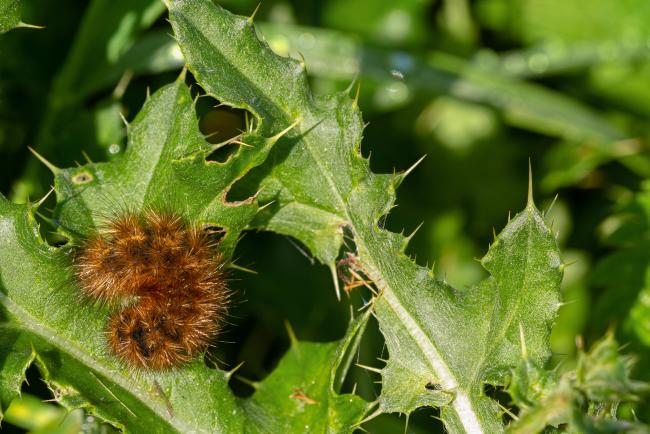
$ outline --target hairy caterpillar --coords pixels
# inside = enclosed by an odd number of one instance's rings
[[[74,263],[76,276],[83,295],[106,304],[112,308],[107,331],[109,345],[116,355],[129,366],[141,368],[164,369],[180,365],[205,352],[220,330],[230,294],[224,278],[222,257],[206,232],[188,223],[180,216],[173,213],[149,210],[141,214],[126,212],[110,220],[105,227],[84,241]]]

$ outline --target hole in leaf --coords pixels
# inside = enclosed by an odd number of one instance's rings
[[[48,400],[54,398],[52,391],[48,388],[46,384],[42,379],[40,372],[35,364],[31,364],[27,370],[25,375],[27,380],[21,385],[21,392],[35,396],[43,400]]]
[[[221,146],[206,157],[206,161],[214,161],[220,163],[225,163],[229,158],[237,153],[239,149],[240,145],[232,143],[234,144],[226,144]]]
[[[223,227],[214,225],[204,225],[203,229],[210,239],[217,243],[221,242],[227,233],[227,229]]]
[[[221,163],[225,163],[232,156],[238,152],[240,145],[236,143],[223,143],[235,138],[250,128],[249,121],[253,116],[245,110],[231,108],[222,106],[216,107],[219,103],[212,98],[206,97],[198,99],[197,108],[199,115],[199,127],[209,143],[218,144],[223,144],[206,158],[207,161],[213,161]]]
[[[55,233],[56,234],[53,234],[51,238],[47,239],[48,243],[49,244],[53,247],[58,248],[65,246],[69,243],[69,240],[60,235]]]
[[[236,136],[246,130],[245,114],[246,110],[240,110],[223,107],[219,107],[211,109],[202,115],[199,122],[199,127],[202,133],[207,136],[207,140],[211,143],[220,143]]]
[[[485,384],[483,388],[485,395],[492,399],[496,401],[504,408],[509,410],[508,412],[504,411],[502,415],[503,424],[507,424],[513,421],[512,414],[517,415],[519,411],[518,407],[513,406],[511,397],[505,389],[504,387],[489,385],[491,384]]]
[[[287,353],[290,343],[285,321],[289,323],[299,341],[332,341],[341,338],[345,333],[349,319],[349,308],[335,298],[330,269],[321,265],[311,265],[309,260],[285,237],[269,233],[258,233],[250,231],[239,242],[233,257],[241,266],[255,270],[257,275],[233,270],[229,281],[233,294],[233,303],[229,312],[228,321],[235,325],[226,327],[216,346],[222,360],[232,369],[240,363],[245,362],[233,376],[255,381],[260,381],[276,369],[278,364]],[[242,386],[239,379],[233,379],[231,385],[237,394],[250,392],[250,387]]]

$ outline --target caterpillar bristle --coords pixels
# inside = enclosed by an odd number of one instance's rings
[[[122,361],[135,368],[166,369],[188,362],[206,351],[220,330],[227,307],[229,292],[222,270],[223,264],[222,258],[215,245],[206,232],[188,223],[180,216],[174,213],[149,210],[140,215],[133,213],[125,213],[109,221],[106,226],[84,242],[75,262],[76,275],[84,296],[105,303],[114,310],[109,320],[107,333],[109,346]]]

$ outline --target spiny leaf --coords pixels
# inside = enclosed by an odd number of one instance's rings
[[[201,359],[180,368],[162,372],[134,372],[121,364],[108,348],[104,336],[107,310],[82,300],[70,271],[75,243],[93,229],[101,219],[123,209],[137,211],[149,206],[156,206],[183,214],[193,222],[220,226],[228,230],[220,244],[228,258],[240,234],[258,209],[254,198],[238,202],[227,202],[226,195],[232,183],[265,159],[270,148],[284,132],[265,138],[256,133],[243,133],[238,139],[246,144],[224,163],[205,161],[214,148],[201,136],[189,90],[181,78],[152,95],[129,128],[129,148],[121,157],[109,163],[92,163],[69,169],[53,168],[58,202],[54,222],[72,242],[60,248],[51,247],[41,239],[34,217],[35,205],[15,205],[0,197],[0,329],[2,372],[2,409],[17,395],[26,368],[35,356],[44,379],[53,390],[57,401],[69,409],[82,407],[128,432],[245,432],[247,423],[260,425],[260,418],[278,426],[286,416],[273,412],[272,401],[288,400],[288,396],[271,393],[256,398],[255,419],[247,417],[247,401],[235,397],[227,384],[232,373],[206,367]],[[285,362],[292,366],[281,372],[302,372],[306,378],[322,375],[325,366],[330,378],[349,365],[349,360],[341,358],[341,352],[354,351],[357,333],[365,322],[359,319],[339,344],[303,344],[315,353],[309,360]],[[322,399],[318,415],[327,414],[341,431],[349,431],[364,415],[367,404],[355,397],[340,396],[327,381],[318,385],[305,382],[295,385]],[[306,413],[301,420],[318,428],[320,419],[310,419],[317,414]]]
[[[241,232],[258,210],[253,198],[237,203],[230,203],[225,199],[231,184],[265,159],[276,138],[267,139],[255,134],[242,133],[240,140],[250,146],[241,146],[237,153],[223,163],[205,160],[214,148],[200,134],[191,96],[181,77],[176,82],[161,89],[148,100],[129,128],[128,148],[122,157],[109,163],[97,163],[58,171],[55,175],[55,185],[58,201],[56,220],[65,234],[76,240],[85,235],[107,217],[119,210],[137,211],[150,206],[176,211],[195,223],[217,226],[226,230],[220,246],[227,257],[231,254]]]
[[[255,385],[256,391],[250,400],[244,401],[244,407],[250,417],[247,431],[252,432],[288,433],[311,432],[336,433],[352,432],[371,405],[358,396],[351,394],[339,395],[338,373],[332,366],[339,366],[345,371],[350,364],[345,358],[354,353],[369,317],[369,311],[352,322],[343,341],[323,344],[293,341],[291,347],[278,366],[265,380]]]
[[[38,363],[44,379],[54,391],[56,400],[69,408],[85,407],[91,412],[130,432],[177,432],[222,430],[226,432],[241,432],[242,420],[236,416],[239,410],[227,384],[229,374],[218,370],[210,370],[200,360],[178,370],[162,373],[135,373],[121,365],[108,350],[104,338],[106,311],[88,303],[79,302],[79,293],[67,270],[70,264],[70,249],[54,249],[41,240],[29,205],[14,205],[0,197],[0,309],[3,319],[1,336],[3,341],[12,338],[8,331],[16,328],[35,350]],[[22,362],[24,367],[27,363],[26,356]]]
[[[549,357],[548,333],[558,306],[559,283],[562,275],[561,264],[555,240],[532,203],[508,225],[482,262],[493,275],[477,288],[460,292],[432,278],[427,270],[415,264],[402,253],[406,243],[404,237],[378,228],[377,223],[391,208],[401,175],[374,175],[359,152],[363,124],[357,104],[345,94],[322,97],[313,96],[306,85],[306,75],[299,61],[278,57],[257,39],[250,20],[230,14],[207,1],[176,1],[169,4],[171,22],[190,69],[206,91],[225,103],[250,110],[260,117],[260,132],[298,118],[301,123],[272,150],[266,164],[254,174],[263,190],[259,200],[273,202],[254,220],[256,226],[299,238],[322,261],[332,268],[342,243],[343,228],[350,229],[356,245],[357,267],[370,277],[380,291],[373,307],[386,338],[390,357],[383,374],[383,388],[378,412],[409,412],[422,405],[443,406],[442,417],[449,431],[494,432],[502,430],[499,410],[495,402],[483,396],[483,383],[503,384],[510,367],[516,366],[521,353],[519,331],[523,327],[531,358],[542,361]]]
[[[639,400],[641,394],[649,390],[648,385],[631,379],[630,376],[634,361],[633,357],[619,354],[618,345],[611,332],[593,346],[589,352],[580,351],[576,370],[559,374],[554,371],[544,370],[539,364],[525,357],[513,372],[509,390],[514,402],[521,410],[516,421],[509,428],[509,433],[521,433],[540,432],[548,426],[558,427],[563,424],[569,424],[569,432],[647,432],[649,428],[639,423],[618,418],[617,409],[620,403]],[[583,414],[586,407],[588,414]]]
[[[3,346],[3,408],[12,399],[23,378],[22,373],[33,357],[32,346],[45,380],[54,391],[56,400],[68,408],[83,407],[128,432],[244,432],[246,424],[255,427],[280,426],[287,421],[288,414],[277,413],[278,406],[292,415],[296,421],[313,426],[316,432],[334,426],[337,432],[350,432],[366,411],[367,403],[352,395],[340,395],[335,390],[337,373],[350,365],[345,355],[356,350],[359,336],[367,320],[367,314],[353,322],[345,338],[338,343],[326,344],[295,343],[289,354],[281,361],[279,370],[261,384],[259,392],[251,400],[235,398],[227,385],[231,373],[207,368],[200,360],[182,368],[160,373],[145,372],[135,373],[119,365],[114,357],[107,352],[102,336],[105,319],[94,306],[69,302],[78,298],[74,286],[62,271],[67,258],[65,250],[52,248],[39,239],[38,232],[28,205],[14,205],[0,197],[0,274],[1,279],[0,306],[4,320],[1,337],[3,343],[13,340],[14,344]],[[304,400],[287,393],[288,388],[294,388],[319,401],[317,405],[305,412]],[[20,335],[6,332],[8,325],[22,331]],[[35,280],[33,270],[43,273]],[[5,380],[10,375],[21,378]],[[329,422],[323,425],[323,414]]]
[[[23,333],[18,330],[12,329],[5,324],[0,323],[0,327],[6,327],[0,331],[0,422],[2,421],[3,415],[3,410],[7,408],[12,400],[20,396],[21,385],[25,380],[25,372],[34,359],[35,354],[32,349],[30,341]]]
[[[374,304],[382,331],[386,337],[390,356],[382,374],[384,385],[380,399],[380,409],[387,412],[411,412],[432,393],[426,384],[439,384],[438,393],[445,392],[453,397],[449,405],[442,408],[442,417],[450,431],[500,431],[500,412],[496,404],[483,395],[484,384],[503,385],[510,368],[517,365],[522,353],[521,328],[525,337],[526,352],[533,359],[542,362],[550,355],[548,338],[551,324],[559,306],[559,286],[562,276],[560,259],[554,239],[532,202],[523,212],[515,216],[497,238],[481,262],[492,275],[474,288],[458,290],[432,278],[425,269],[416,265],[399,252],[399,237],[385,231],[367,233],[367,258],[379,258],[367,272],[384,292]],[[391,261],[379,252],[382,242],[394,246],[387,251],[398,259]],[[411,368],[404,370],[405,362]]]
[[[177,39],[190,69],[205,91],[229,106],[247,109],[255,114],[260,121],[257,132],[268,135],[278,124],[289,125],[299,119],[299,125],[280,140],[270,156],[271,164],[260,171],[257,176],[264,176],[265,182],[260,197],[266,202],[274,201],[261,216],[256,225],[299,238],[323,263],[332,264],[342,243],[346,204],[337,187],[342,183],[347,193],[355,185],[347,173],[351,163],[359,170],[354,174],[360,177],[368,173],[360,159],[356,162],[341,144],[359,143],[362,129],[361,114],[346,95],[318,98],[311,96],[303,66],[299,61],[279,57],[256,38],[252,22],[243,17],[236,17],[206,1],[190,2],[179,1],[170,3],[170,19]],[[340,167],[342,174],[332,175]],[[345,124],[347,128],[340,128],[339,121]]]

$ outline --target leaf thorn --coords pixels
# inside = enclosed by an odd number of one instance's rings
[[[40,161],[55,175],[56,175],[62,170],[50,162],[31,147],[29,145],[28,148],[36,158]]]
[[[421,222],[412,232],[411,234],[405,237],[404,248],[406,248],[414,236],[419,230],[423,225],[424,223],[425,222]]]
[[[39,200],[32,205],[33,209],[37,210],[47,199],[54,190],[55,190],[53,186],[52,186],[48,192]]]
[[[273,200],[263,205],[258,208],[258,212],[263,210],[275,203],[275,200]],[[256,192],[256,196],[260,193],[258,192],[257,194]]]
[[[187,67],[188,66],[184,65],[181,70],[178,77],[177,76],[177,81],[184,81],[186,77],[187,71]]]
[[[47,28],[44,26],[36,25],[25,23],[21,21],[21,22],[18,23],[16,27],[19,28],[40,29],[38,30]]]
[[[519,327],[520,343],[522,354],[522,358],[526,360],[528,359],[527,349],[525,339],[525,337],[523,325],[520,321],[519,323]]]
[[[559,192],[558,194],[556,194],[551,203],[547,209],[544,213],[544,217],[545,217],[549,214],[556,202],[559,196]]]
[[[237,140],[241,136],[240,134],[235,136],[218,143],[212,144],[209,151],[211,153],[217,150],[222,147],[230,144]],[[220,133],[216,130],[215,132],[208,134],[203,137],[206,141],[210,138]]]
[[[302,118],[298,118],[290,125],[286,128],[270,138],[271,142],[274,143],[276,142],[299,124],[302,120]]]
[[[225,373],[226,378],[229,379],[245,364],[245,361],[242,361],[233,368]],[[237,377],[240,378],[242,377]]]
[[[233,262],[231,262],[228,266],[228,268],[237,270],[251,274],[256,275],[259,273],[256,271],[237,264]]]
[[[112,97],[116,100],[120,100],[123,96],[130,82],[134,75],[133,71],[131,69],[127,69],[122,75],[114,89],[112,93]]]
[[[365,365],[358,363],[356,363],[356,366],[366,370],[380,374],[381,374],[381,369]]]
[[[577,259],[566,263],[561,263],[559,267],[560,271],[564,272],[563,271],[570,266],[575,264],[575,263],[579,261]]]
[[[380,415],[383,411],[379,406],[375,411],[359,422],[355,425],[355,428],[359,428],[360,430],[360,425],[364,424],[364,423],[369,421]]]
[[[124,115],[120,112],[119,111],[119,115],[122,121],[127,129],[128,131],[129,127],[129,124]]]
[[[37,211],[36,212],[35,214],[39,216],[42,220],[51,226],[55,229],[57,229],[61,226],[56,221],[44,215]]]
[[[298,52],[297,54],[299,55],[301,60],[299,61],[299,65],[301,69],[305,72],[307,71],[306,61],[304,56],[302,52]]]
[[[253,145],[251,145],[239,140],[233,140],[232,143],[239,145],[244,147],[253,148]]]
[[[256,391],[259,387],[259,383],[255,381],[249,379],[239,375],[236,375],[235,378],[236,378],[243,383],[248,385],[255,389]]]
[[[260,3],[258,3],[252,14],[248,17],[247,22],[248,20],[248,24],[252,25],[255,17],[261,5],[261,1]]]
[[[361,85],[360,82],[357,82],[356,90],[355,95],[352,102],[352,106],[355,108],[359,107],[358,106],[358,102],[360,94],[360,89]]]
[[[335,291],[336,297],[339,302],[341,301],[340,290],[339,281],[336,268],[336,265],[332,264],[329,266],[334,284]]]
[[[93,164],[93,162],[88,154],[83,150],[81,151],[84,158],[88,164]]]
[[[530,209],[535,207],[533,195],[533,180],[531,162],[531,161],[529,157],[528,164],[528,194],[527,205]]]
[[[296,337],[295,333],[292,327],[289,322],[289,321],[285,320],[284,322],[291,345],[291,347],[295,347],[298,345],[298,341]]]
[[[425,159],[427,155],[425,154],[413,164],[405,171],[396,175],[394,185],[395,188],[398,188],[405,178],[410,175],[413,170]]]

